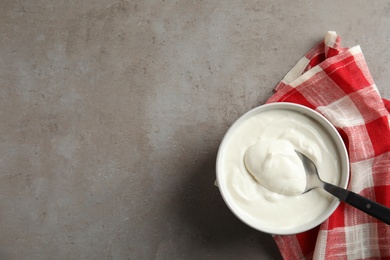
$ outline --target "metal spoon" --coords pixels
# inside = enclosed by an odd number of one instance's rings
[[[336,197],[340,200],[380,220],[389,225],[390,225],[390,208],[368,199],[351,191],[347,190],[326,182],[322,181],[319,176],[316,166],[308,157],[298,151],[295,151],[300,158],[303,164],[306,174],[307,179],[306,188],[303,194],[315,188],[322,188]]]

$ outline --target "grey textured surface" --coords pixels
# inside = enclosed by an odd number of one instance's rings
[[[299,59],[330,30],[338,31],[347,46],[360,44],[372,74],[383,97],[390,98],[389,77],[390,1],[164,1],[89,0],[83,1],[38,0],[34,1],[1,0],[0,8],[0,259],[256,259],[281,259],[280,255],[270,235],[255,231],[240,222],[225,206],[217,189],[213,186],[216,151],[225,131],[234,120],[248,110],[265,102],[278,82]]]

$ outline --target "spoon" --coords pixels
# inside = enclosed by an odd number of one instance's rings
[[[390,225],[390,208],[368,199],[351,191],[342,188],[326,182],[322,181],[319,176],[316,165],[305,155],[295,150],[295,151],[300,158],[303,164],[305,171],[307,179],[306,188],[303,193],[309,192],[311,190],[315,188],[322,188],[336,197],[340,200],[380,220],[389,225]]]

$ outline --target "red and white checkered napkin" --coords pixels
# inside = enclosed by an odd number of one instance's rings
[[[324,40],[307,53],[293,68],[276,87],[276,93],[266,102],[291,102],[301,104],[316,110],[327,118],[337,129],[343,138],[349,153],[351,172],[348,189],[382,204],[390,208],[390,135],[389,120],[390,102],[381,98],[376,86],[371,76],[359,45],[352,48],[340,48],[340,37],[334,32],[328,32]],[[312,230],[297,235],[279,236],[273,236],[284,259],[390,259],[390,226],[383,223],[368,215],[342,202],[328,220]]]

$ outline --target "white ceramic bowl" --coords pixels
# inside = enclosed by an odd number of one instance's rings
[[[294,111],[305,115],[313,120],[321,126],[333,141],[335,150],[337,151],[337,158],[339,163],[340,175],[338,186],[346,188],[349,180],[349,161],[347,151],[343,141],[337,130],[335,128],[327,119],[317,112],[307,107],[291,103],[279,102],[281,103],[273,103],[260,106],[251,110],[239,118],[229,129],[225,135],[219,147],[216,165],[217,181],[220,191],[225,202],[232,212],[242,221],[255,229],[266,233],[283,235],[300,233],[311,229],[317,226],[326,220],[335,210],[340,203],[338,199],[334,198],[326,209],[314,219],[309,222],[294,226],[284,227],[282,223],[273,227],[268,225],[263,225],[261,221],[253,221],[248,215],[248,213],[239,208],[237,201],[233,199],[230,193],[233,192],[225,185],[220,185],[226,182],[226,175],[223,171],[224,167],[224,162],[223,158],[228,143],[232,135],[247,119],[259,114],[267,111],[280,109]],[[260,207],[263,205],[257,205]]]

